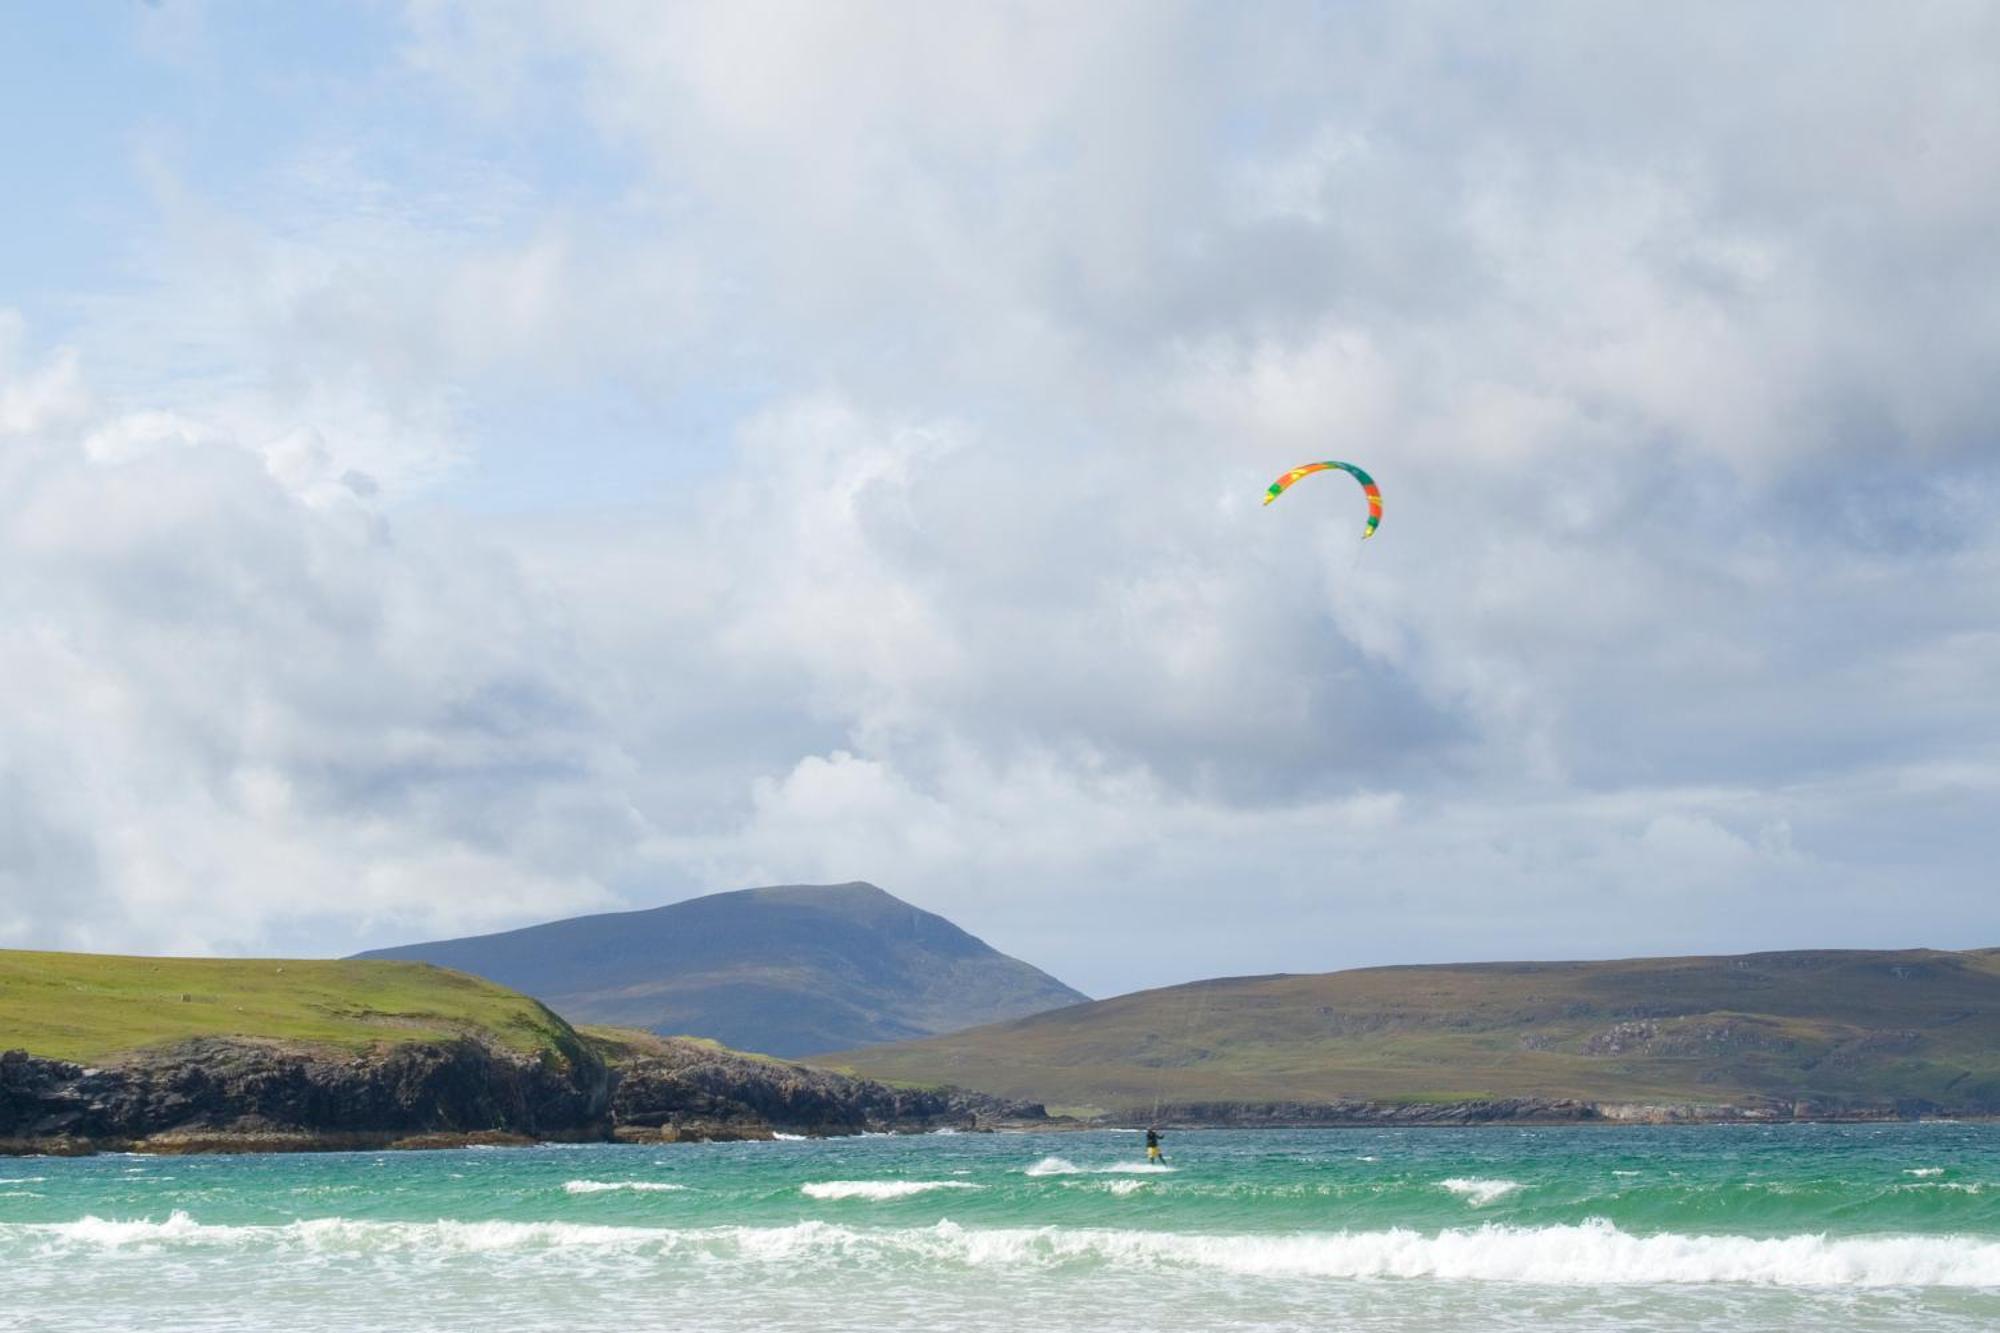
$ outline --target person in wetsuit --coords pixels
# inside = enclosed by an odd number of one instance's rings
[[[1147,1159],[1150,1164],[1161,1164],[1164,1160],[1160,1147],[1160,1136],[1156,1127],[1148,1127],[1145,1138]]]

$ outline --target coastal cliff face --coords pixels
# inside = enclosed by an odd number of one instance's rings
[[[653,1041],[643,1053],[614,1063],[585,1048],[567,1061],[497,1050],[474,1040],[404,1044],[350,1056],[239,1040],[198,1038],[94,1068],[11,1050],[0,1055],[0,1152],[131,1150],[174,1152],[331,1149],[567,1139],[659,1140],[768,1137],[780,1131],[816,1134],[979,1127],[998,1119],[1038,1119],[1041,1107],[956,1092],[909,1091],[720,1050],[697,1042]]]
[[[605,1118],[611,1094],[610,1070],[594,1054],[582,1050],[566,1062],[496,1050],[475,1040],[404,1044],[347,1056],[241,1040],[196,1038],[96,1069],[11,1051],[0,1056],[0,1139],[53,1140],[89,1144],[159,1142],[156,1146],[199,1145],[233,1136],[249,1148],[317,1134],[339,1136],[333,1147],[431,1134],[544,1134],[572,1132]]]
[[[620,1064],[611,1107],[618,1137],[675,1136],[706,1131],[711,1136],[760,1129],[828,1134],[856,1133],[868,1130],[917,1131],[938,1128],[979,1129],[998,1122],[1043,1120],[1043,1106],[950,1089],[901,1089],[788,1063],[744,1055],[697,1041],[663,1039],[649,1044],[648,1052]]]

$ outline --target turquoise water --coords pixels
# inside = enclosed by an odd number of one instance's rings
[[[0,1159],[0,1329],[745,1329],[1926,1329],[2000,1329],[2000,1125],[1206,1132],[1169,1135],[1167,1169],[1147,1169],[1136,1134],[958,1135],[737,1144],[186,1158]]]

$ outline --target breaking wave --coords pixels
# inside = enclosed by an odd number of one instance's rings
[[[804,1184],[800,1190],[809,1197],[825,1200],[860,1199],[879,1201],[897,1199],[936,1190],[957,1190],[976,1189],[981,1187],[966,1181],[830,1181]]]
[[[1520,1182],[1504,1179],[1460,1178],[1450,1178],[1439,1182],[1442,1188],[1467,1199],[1472,1207],[1482,1207],[1522,1188]]]
[[[0,1254],[25,1242],[38,1250],[187,1249],[375,1255],[401,1252],[423,1257],[486,1252],[596,1250],[641,1257],[799,1266],[852,1264],[949,1269],[1145,1268],[1205,1270],[1255,1278],[1425,1278],[1567,1286],[1650,1284],[1746,1284],[1785,1287],[2000,1288],[2000,1241],[1917,1235],[1835,1238],[1812,1234],[1770,1238],[1687,1234],[1633,1235],[1601,1220],[1573,1226],[1461,1228],[1430,1235],[1407,1229],[1257,1236],[1172,1233],[1098,1228],[972,1229],[948,1222],[916,1229],[863,1229],[813,1222],[778,1227],[642,1228],[547,1222],[384,1222],[332,1218],[273,1226],[207,1226],[178,1211],[165,1221],[119,1221],[91,1218],[65,1223],[0,1225]],[[824,1182],[831,1185],[934,1184],[938,1182]]]
[[[1024,1174],[1030,1177],[1039,1177],[1084,1174],[1171,1174],[1177,1169],[1162,1163],[1138,1162],[1083,1166],[1057,1156],[1049,1156],[1024,1169]]]
[[[687,1186],[674,1183],[646,1181],[607,1181],[573,1180],[565,1183],[563,1187],[566,1193],[577,1195],[622,1191],[641,1192],[674,1192],[687,1190]]]

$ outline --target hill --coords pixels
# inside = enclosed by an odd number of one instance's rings
[[[568,1024],[532,999],[476,977],[418,964],[394,962],[133,957],[0,949],[0,1049],[24,1049],[37,1056],[96,1064],[136,1050],[194,1038],[253,1038],[349,1052],[395,1044],[474,1038],[525,1056],[572,1051],[581,1040]]]
[[[1374,968],[1325,974],[1230,978],[1132,994],[981,1029],[825,1057],[829,1065],[889,1080],[940,1081],[1088,1112],[1150,1115],[1157,1106],[1180,1107],[1183,1118],[1348,1118],[1374,1112],[1326,1109],[1329,1102],[1400,1106],[1564,1100],[1579,1114],[1628,1114],[1634,1104],[1710,1113],[1808,1114],[1953,1108],[1970,1113],[2000,1114],[2000,951],[1783,951],[1745,956]]]
[[[1088,998],[1022,961],[1004,955],[947,921],[863,882],[832,886],[784,886],[715,894],[654,909],[574,918],[502,933],[370,951],[360,958],[422,960],[484,976],[537,997],[573,1020],[714,1038],[733,1048],[791,1056],[930,1035],[1075,1004]]]
[[[727,1050],[712,1043],[604,1029],[580,1033],[538,1002],[482,979],[416,962],[184,959],[0,951],[0,1154],[124,1150],[186,1152],[442,1146],[555,1138],[655,1142],[680,1139],[767,1137],[780,1130],[815,1134],[981,1127],[998,1118],[1036,1120],[1041,1108],[943,1089],[896,1088]]]

